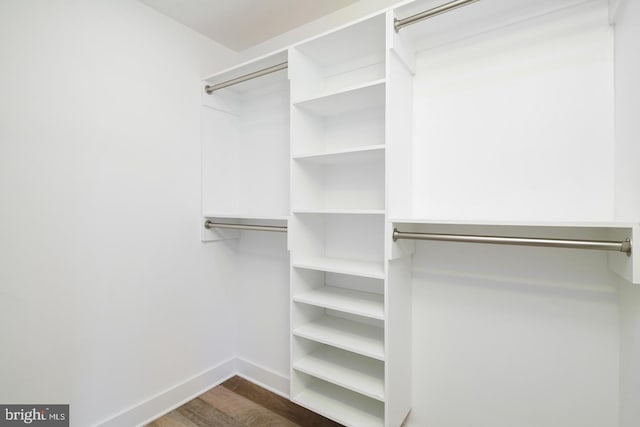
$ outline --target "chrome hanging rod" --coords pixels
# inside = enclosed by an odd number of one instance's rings
[[[393,235],[393,241],[401,239],[428,240],[454,242],[477,243],[529,246],[567,248],[617,251],[630,254],[632,249],[632,244],[630,240],[621,241],[601,241],[579,240],[555,239],[531,238],[492,236],[461,235],[447,234],[424,233],[402,232],[394,228]]]
[[[207,229],[217,228],[222,229],[247,230],[261,231],[280,232],[287,232],[289,227],[285,226],[267,226],[261,225],[239,224],[219,223],[215,223],[209,220],[206,220],[204,226]]]
[[[207,94],[210,94],[217,90],[230,86],[234,85],[269,74],[288,68],[288,62],[284,62],[279,64],[260,70],[239,77],[220,83],[213,85],[209,85],[205,86],[205,90]]]
[[[402,19],[394,19],[394,27],[396,32],[405,27],[429,18],[448,12],[475,2],[480,0],[455,0],[450,2]]]

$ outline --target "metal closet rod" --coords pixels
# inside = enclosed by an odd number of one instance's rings
[[[285,62],[260,70],[235,78],[224,82],[213,85],[209,85],[205,86],[205,90],[208,95],[215,91],[226,87],[234,85],[269,74],[288,68],[288,62]]]
[[[220,223],[216,223],[206,219],[204,226],[207,229],[217,228],[222,229],[247,230],[261,231],[280,232],[287,232],[289,227],[285,226],[266,226],[262,225],[240,224]]]
[[[480,0],[455,0],[450,2],[402,19],[394,19],[394,27],[396,32],[405,27],[421,21],[453,10],[473,3]]]
[[[581,240],[553,239],[492,236],[465,235],[424,233],[402,232],[394,228],[393,235],[393,240],[406,239],[472,243],[480,243],[509,245],[530,246],[563,248],[586,249],[616,251],[622,252],[630,255],[632,248],[632,244],[630,240],[620,241],[603,241]]]

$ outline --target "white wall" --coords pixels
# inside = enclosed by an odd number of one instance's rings
[[[241,238],[234,243],[236,257],[237,277],[234,287],[234,310],[236,333],[236,356],[240,360],[237,365],[238,371],[265,386],[284,395],[289,395],[289,256],[286,233],[242,232]]]
[[[225,245],[199,243],[200,181],[200,144],[199,140],[200,76],[227,65],[236,54],[132,0],[83,1],[79,0],[3,0],[0,4],[0,169],[0,403],[71,403],[71,425],[90,426],[211,368],[233,356],[229,280],[233,251]],[[118,418],[110,425],[132,425],[143,420]],[[137,415],[146,416],[156,407],[146,405]]]
[[[413,408],[406,426],[456,427],[465,425],[483,427],[598,427],[618,425],[618,369],[619,363],[618,306],[615,288],[616,279],[608,269],[606,254],[596,252],[556,249],[418,242],[413,264]]]
[[[640,158],[640,144],[638,144],[638,135],[640,128],[637,117],[640,110],[640,86],[637,79],[640,74],[640,5],[638,1],[621,0],[616,11],[615,35],[616,45],[615,55],[616,61],[615,77],[616,83],[616,219],[626,221],[640,222],[640,192],[638,187],[640,182],[640,170],[637,163]]]
[[[619,287],[620,299],[620,353],[621,357],[620,364],[620,427],[635,427],[640,425],[640,383],[640,286],[631,284],[622,280]]]
[[[607,2],[593,1],[464,38],[420,52],[417,56],[414,83],[413,215],[419,218],[479,220],[592,222],[614,220],[614,83],[613,32],[608,23]],[[441,33],[423,35],[426,44],[433,38],[455,38],[461,27],[482,30],[480,17],[470,24],[458,17],[458,26],[447,27],[435,20],[432,26],[443,26]],[[488,19],[487,28],[513,18],[508,13]],[[483,14],[470,7],[464,11],[469,18]],[[431,27],[415,25],[415,32]]]
[[[640,72],[640,3],[636,1],[621,0],[610,2],[617,7],[615,15],[616,59],[616,138],[617,142],[616,163],[616,215],[618,219],[636,222],[640,222],[640,170],[637,165],[640,158],[640,145],[637,140],[640,130],[638,115],[640,108],[640,87],[638,79]],[[621,281],[620,286],[620,311],[621,369],[620,374],[621,382],[620,427],[634,427],[640,425],[640,340],[640,287]]]

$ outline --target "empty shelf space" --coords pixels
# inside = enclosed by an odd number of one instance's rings
[[[326,116],[332,116],[373,107],[377,105],[384,109],[385,95],[385,79],[380,79],[369,83],[352,87],[331,93],[324,96],[317,97],[294,103],[295,106],[319,115]]]
[[[376,145],[363,146],[342,150],[338,150],[329,152],[298,156],[294,156],[293,159],[298,161],[311,162],[322,164],[329,164],[348,163],[374,161],[384,156],[385,144],[378,144]]]
[[[294,369],[375,399],[384,402],[384,362],[357,355],[346,351],[325,346],[320,349],[302,358],[294,364]]]
[[[384,296],[379,294],[358,291],[332,286],[324,286],[296,295],[292,300],[298,302],[349,313],[365,317],[384,320]]]
[[[374,278],[384,279],[384,266],[382,262],[358,261],[327,257],[317,257],[307,257],[301,258],[293,263],[293,267],[305,268],[314,270],[338,273]]]
[[[349,351],[379,360],[384,360],[384,330],[381,328],[333,316],[329,316],[325,315],[311,322],[298,327],[294,329],[293,334],[297,336]]]
[[[349,427],[382,427],[384,424],[384,404],[375,400],[362,396],[339,387],[321,381],[317,381],[306,388],[294,397],[294,401],[321,414],[337,421]]]

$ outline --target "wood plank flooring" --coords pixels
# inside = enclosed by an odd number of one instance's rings
[[[341,425],[291,402],[284,398],[252,383],[238,376],[234,376],[220,385],[215,387],[164,416],[150,423],[147,427],[341,427]]]

